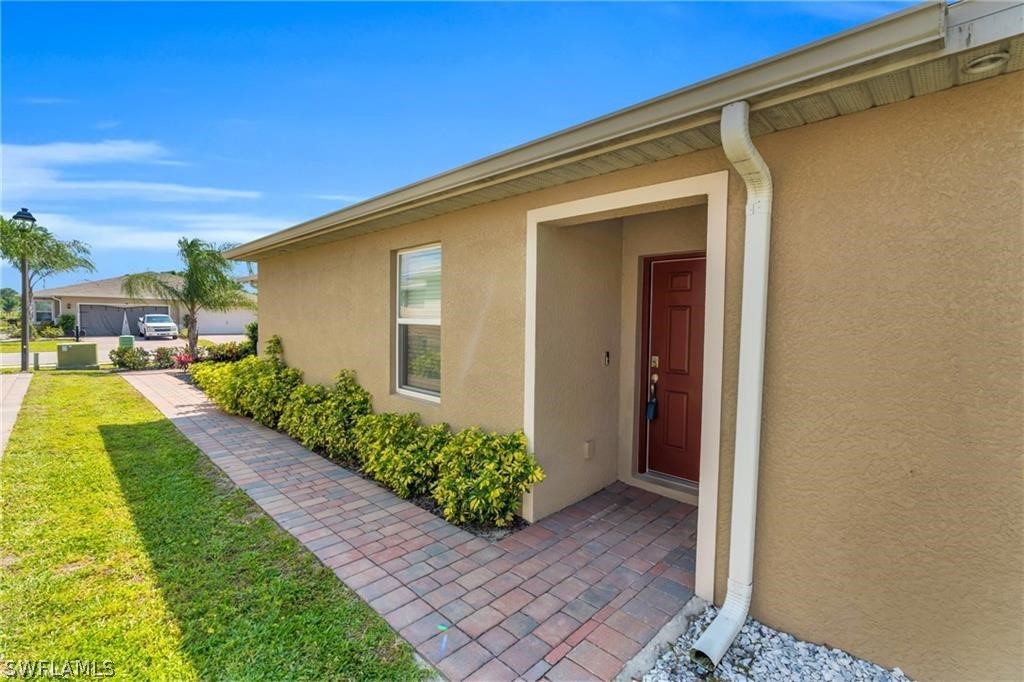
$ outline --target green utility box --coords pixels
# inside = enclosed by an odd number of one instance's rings
[[[119,337],[118,344],[119,348],[134,348],[134,336],[130,335],[121,335]]]
[[[57,345],[57,369],[98,369],[97,343],[71,343]]]

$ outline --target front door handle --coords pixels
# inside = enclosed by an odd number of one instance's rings
[[[657,406],[656,387],[658,380],[658,373],[653,373],[650,378],[649,393],[645,414],[647,421],[653,421],[657,416]]]

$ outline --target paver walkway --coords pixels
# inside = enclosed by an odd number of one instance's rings
[[[495,544],[474,536],[304,448],[282,434],[218,410],[198,390],[172,372],[148,372],[123,375],[283,527],[289,531],[375,609],[449,679],[512,680],[610,680],[692,596],[696,526],[696,508],[618,483]]]
[[[8,441],[25,395],[32,377],[32,373],[18,373],[14,374],[0,374],[0,458],[5,451]]]

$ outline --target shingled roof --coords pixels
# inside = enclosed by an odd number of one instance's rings
[[[57,297],[84,297],[101,299],[108,298],[127,298],[122,289],[122,282],[127,275],[120,276],[39,290],[33,292],[34,298]],[[167,272],[165,276],[168,282],[179,283],[181,278],[176,275]],[[157,297],[145,296],[140,300],[157,300]]]

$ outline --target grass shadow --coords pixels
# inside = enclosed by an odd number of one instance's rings
[[[111,463],[158,580],[159,590],[181,629],[181,644],[202,679],[406,679],[423,677],[408,648],[373,611],[289,535],[279,528],[166,419],[142,423],[102,425],[98,427]]]

